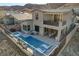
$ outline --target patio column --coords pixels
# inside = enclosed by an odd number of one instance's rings
[[[59,16],[59,26],[62,26],[62,18],[60,13]]]
[[[56,41],[60,41],[61,32],[61,28],[60,30],[59,28],[57,36]]]
[[[40,27],[39,31],[40,29],[40,35],[44,36],[42,35],[44,35],[44,31],[43,27]]]

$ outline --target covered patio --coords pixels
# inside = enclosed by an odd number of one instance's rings
[[[54,29],[46,28],[44,28],[44,36],[48,36],[50,38],[56,38],[58,31]]]

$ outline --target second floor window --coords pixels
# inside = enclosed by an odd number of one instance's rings
[[[39,19],[38,14],[37,12],[35,15],[36,20],[38,20]]]

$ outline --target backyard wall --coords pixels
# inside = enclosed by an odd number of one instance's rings
[[[18,24],[14,25],[7,25],[6,27],[9,29],[13,29],[13,28],[17,30],[20,30],[20,25]]]
[[[59,47],[59,51],[60,50],[57,55],[61,55],[60,54],[64,49],[70,40],[73,36],[77,29],[77,26],[67,35],[65,43],[61,49],[61,51]]]
[[[21,30],[24,32],[28,32],[23,29],[23,25],[27,25],[25,26],[30,25],[30,30],[33,30],[33,24],[31,20],[28,20],[23,22],[19,25],[21,25]]]
[[[77,27],[77,26],[67,35],[66,40],[66,44],[68,44],[68,43],[76,31]]]
[[[76,31],[77,27],[77,25],[66,37],[62,40],[58,48],[56,48],[54,52],[49,56],[52,56],[59,55],[63,50],[66,46]]]

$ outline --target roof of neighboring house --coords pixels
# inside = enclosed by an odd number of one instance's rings
[[[15,14],[11,14],[12,16],[18,20],[25,20],[32,19],[32,14],[30,13],[19,13]]]
[[[36,11],[47,12],[52,12],[50,13],[55,12],[62,12],[60,13],[70,12],[72,10],[70,9],[49,9],[43,10],[39,10],[35,9],[37,10],[32,10],[34,11],[38,10]]]

